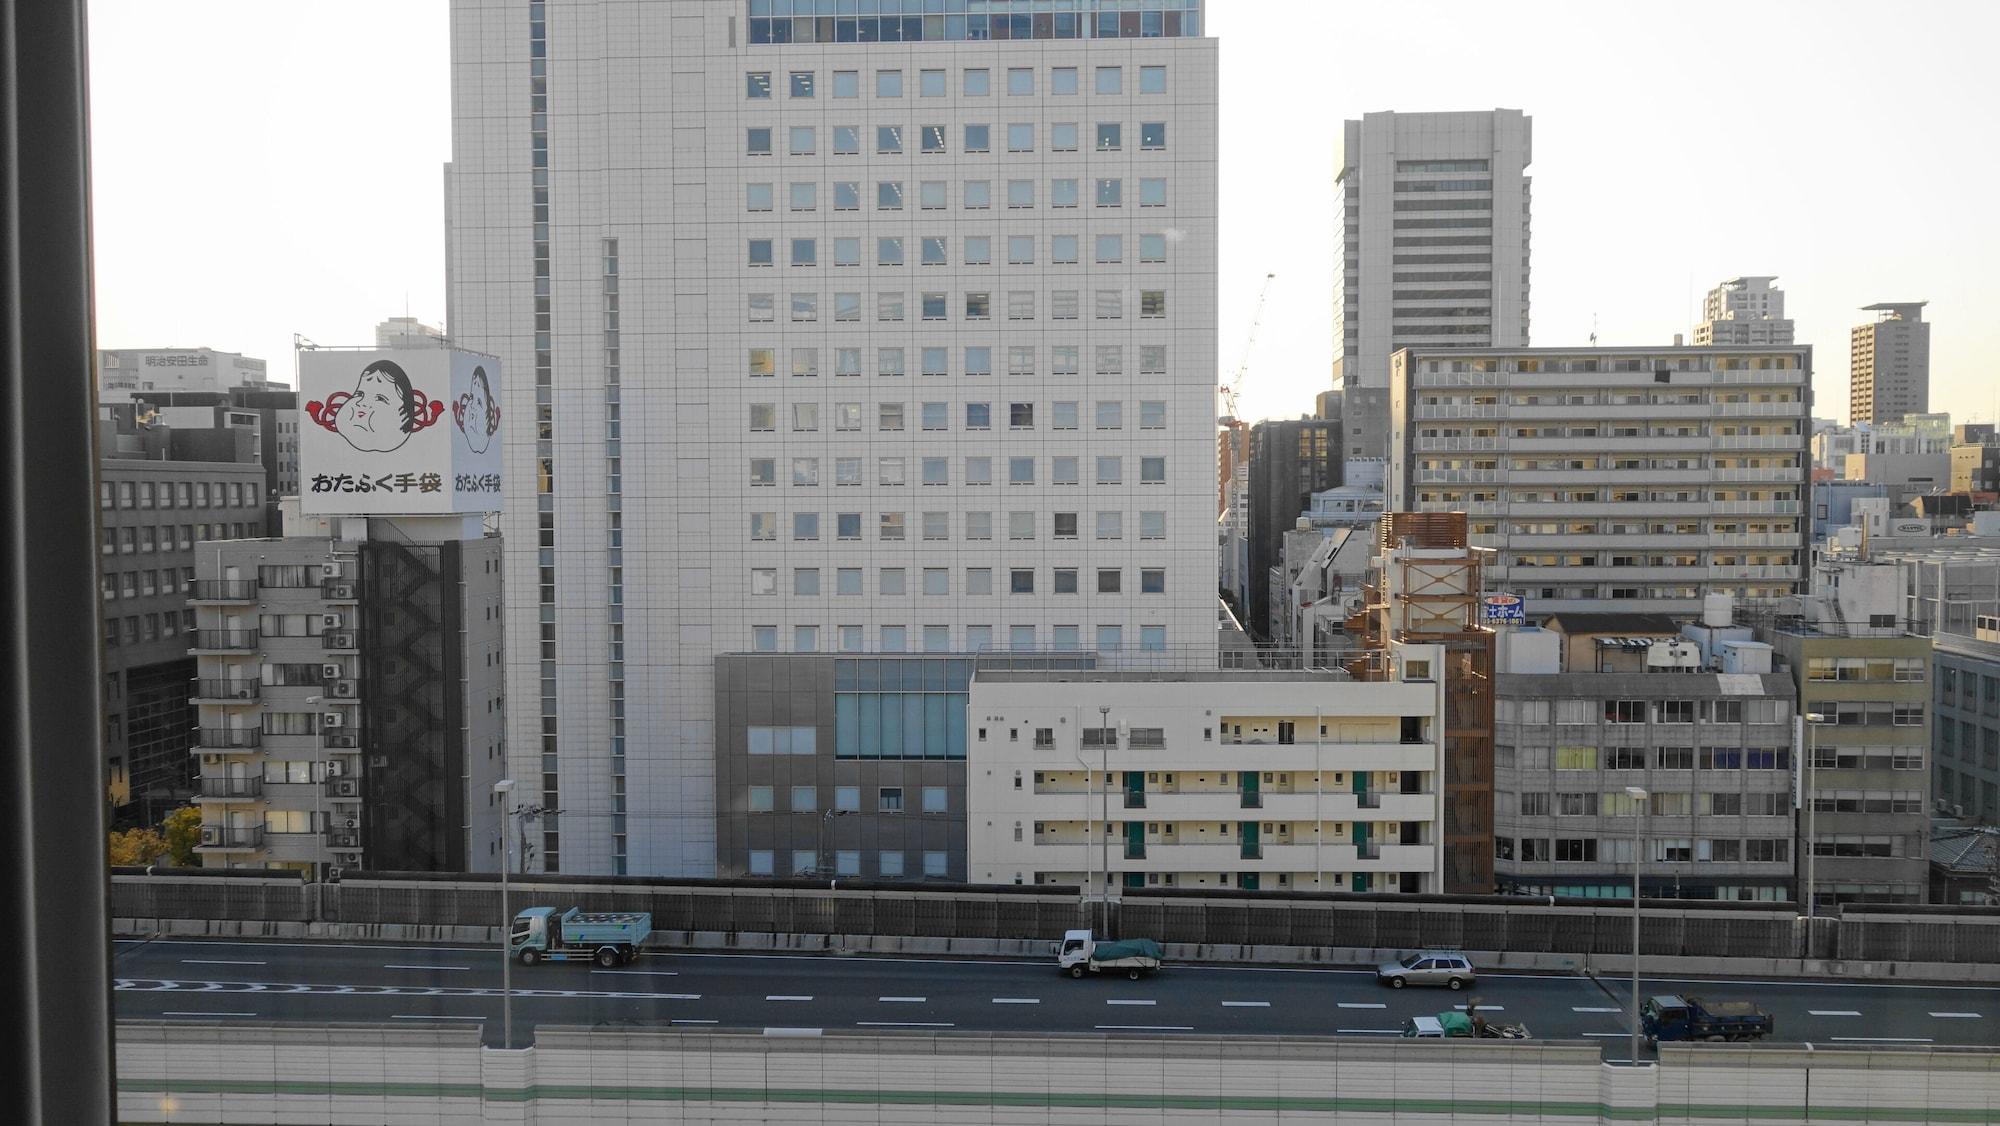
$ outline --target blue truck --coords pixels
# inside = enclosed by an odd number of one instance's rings
[[[1761,1039],[1774,1031],[1774,1018],[1747,1001],[1707,1001],[1695,996],[1661,995],[1649,998],[1642,1007],[1641,1014],[1644,1031],[1649,1043],[1698,1040],[1731,1041]]]
[[[589,960],[607,969],[636,960],[652,926],[649,912],[584,912],[580,907],[561,911],[551,907],[534,907],[520,911],[512,921],[509,938],[509,952],[524,965],[532,966],[545,959],[558,961]]]

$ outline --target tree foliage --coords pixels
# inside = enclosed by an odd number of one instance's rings
[[[168,843],[157,831],[147,828],[136,828],[128,830],[112,832],[109,837],[109,863],[114,866],[143,866],[151,864],[170,849]]]
[[[162,824],[162,833],[170,864],[180,867],[191,867],[197,865],[196,848],[200,842],[202,818],[201,811],[196,806],[188,805],[176,809],[167,815]]]

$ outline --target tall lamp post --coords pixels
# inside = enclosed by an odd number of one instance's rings
[[[1101,800],[1101,819],[1102,885],[1097,889],[1100,896],[1099,937],[1108,937],[1108,906],[1111,877],[1109,869],[1110,850],[1108,810],[1109,794],[1108,752],[1111,730],[1108,721],[1109,706],[1100,706],[1100,720],[1099,737],[1101,756],[1100,782]]]
[[[1806,811],[1806,829],[1804,842],[1806,883],[1805,893],[1808,922],[1808,949],[1815,940],[1812,921],[1816,916],[1816,770],[1817,766],[1816,739],[1816,727],[1827,720],[1827,714],[1819,712],[1808,712],[1803,716],[1806,726],[1806,743],[1805,786],[1801,799]]]
[[[1643,863],[1643,831],[1649,793],[1643,787],[1627,786],[1624,791],[1635,800],[1632,941],[1630,1036],[1630,1059],[1635,1068],[1639,1062],[1639,1052],[1641,1017],[1640,970],[1641,874]]]
[[[835,817],[848,815],[852,810],[834,808],[829,808],[823,812],[820,830],[819,852],[816,858],[822,873],[828,875],[829,879],[837,878],[837,874],[834,870],[832,842],[831,823]]]
[[[492,788],[500,803],[502,818],[500,834],[502,844],[501,891],[501,927],[503,1011],[503,1049],[511,1049],[511,915],[509,905],[509,871],[511,867],[511,841],[510,828],[511,812],[508,807],[508,801],[516,783],[509,777],[494,782]]]

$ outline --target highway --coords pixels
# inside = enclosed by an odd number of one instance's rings
[[[1602,1038],[1612,1059],[1626,1056],[1626,983],[1555,974],[1484,974],[1468,993],[1412,988],[1394,992],[1375,983],[1371,970],[1173,965],[1137,982],[1114,976],[1071,981],[1050,962],[736,954],[655,953],[618,970],[559,963],[512,967],[516,1042],[538,1023],[569,1026],[675,1026],[783,1032],[865,1029],[1229,1035],[1395,1035],[1407,1017],[1462,1007],[1473,996],[1495,1021],[1526,1024],[1537,1039]],[[501,972],[497,949],[261,941],[119,940],[114,950],[118,1016],[221,1021],[481,1023],[490,1044],[501,1040]],[[1779,1041],[1825,1044],[1924,1044],[2000,1046],[2000,988],[1797,980],[1737,981],[1675,978],[1644,980],[1644,993],[1686,992],[1715,999],[1748,999],[1774,1014]]]

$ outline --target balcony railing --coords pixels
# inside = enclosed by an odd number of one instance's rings
[[[263,779],[259,777],[233,777],[205,776],[199,779],[201,797],[216,799],[244,799],[260,797],[263,791]]]
[[[1356,855],[1358,860],[1381,860],[1381,846],[1377,843],[1372,842],[1356,845]]]
[[[1147,802],[1146,792],[1126,790],[1124,794],[1124,808],[1131,809],[1141,809],[1146,808]]]
[[[1375,809],[1381,806],[1381,794],[1377,792],[1367,792],[1355,794],[1357,806],[1363,809]]]
[[[201,828],[200,849],[260,849],[265,842],[266,829],[262,826],[221,826],[205,825]]]
[[[238,579],[207,579],[195,581],[191,598],[196,601],[236,601],[240,602],[255,601],[258,596],[258,585],[254,580]]]
[[[1240,808],[1260,808],[1264,805],[1262,791],[1241,791],[1240,796]]]
[[[1262,843],[1258,841],[1242,840],[1240,844],[1239,853],[1241,859],[1250,860],[1261,859],[1263,855]]]
[[[1125,844],[1123,856],[1127,859],[1146,859],[1146,842],[1128,839]]]
[[[197,730],[197,749],[203,751],[220,751],[253,750],[261,746],[261,730],[256,728],[204,727]]]
[[[243,679],[202,679],[195,682],[193,697],[201,701],[219,701],[239,703],[252,703],[259,700],[261,685],[258,681]]]
[[[258,647],[260,639],[259,631],[255,629],[197,629],[193,649],[215,651],[251,651]]]

